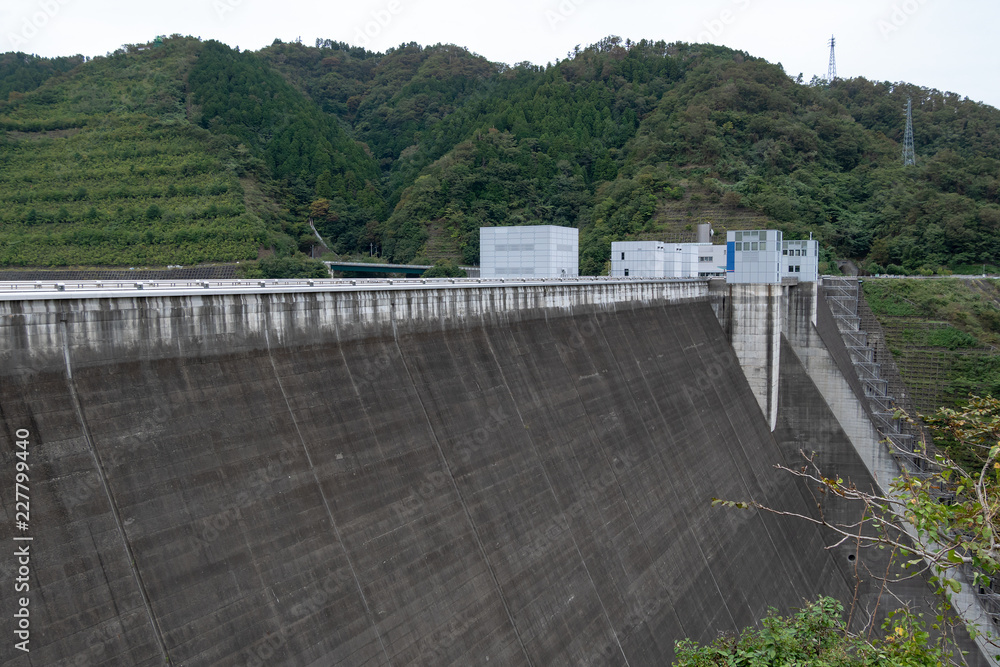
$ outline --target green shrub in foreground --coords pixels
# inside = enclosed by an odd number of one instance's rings
[[[773,609],[758,627],[745,628],[739,635],[723,635],[704,647],[689,639],[675,643],[676,658],[674,665],[681,667],[766,667],[778,665],[795,665],[803,667],[932,666],[951,663],[951,656],[939,644],[932,642],[917,618],[907,612],[898,612],[884,624],[885,637],[871,639],[848,632],[842,618],[845,609],[836,599],[821,597],[790,616],[782,617]]]

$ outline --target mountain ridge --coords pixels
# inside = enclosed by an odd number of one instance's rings
[[[314,47],[279,41],[257,52],[240,52],[218,42],[173,36],[158,44],[125,46],[111,55],[82,62],[7,54],[0,55],[0,90],[10,89],[0,108],[0,199],[9,209],[0,215],[0,266],[111,264],[117,256],[159,264],[246,260],[272,253],[285,257],[311,249],[309,218],[341,257],[373,251],[394,262],[422,261],[449,251],[456,263],[478,262],[478,227],[501,224],[562,224],[581,228],[581,271],[602,273],[612,240],[687,233],[698,222],[714,222],[718,231],[764,223],[794,238],[814,234],[824,246],[824,268],[832,271],[834,257],[853,258],[871,272],[934,273],[1000,264],[1000,111],[950,93],[859,78],[803,85],[772,63],[722,46],[607,38],[549,66],[497,64],[454,45],[405,44],[381,54],[324,39]],[[74,137],[117,122],[136,131],[92,139],[113,148],[161,123],[161,148],[203,135],[200,172],[226,182],[226,192],[200,193],[200,209],[167,194],[172,177],[181,188],[185,175],[160,174],[160,188],[142,188],[127,175],[144,166],[125,148],[106,156],[118,169],[103,176],[111,196],[92,202],[98,176],[75,162]],[[913,98],[918,165],[905,169],[901,162],[902,108],[908,96]],[[33,194],[56,164],[61,165],[62,196]],[[236,196],[248,178],[256,197]]]

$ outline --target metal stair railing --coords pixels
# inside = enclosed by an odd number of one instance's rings
[[[859,315],[860,287],[857,280],[838,278],[824,278],[823,282],[827,303],[835,319],[841,336],[850,355],[855,373],[862,384],[876,430],[882,438],[882,442],[901,471],[909,475],[924,478],[932,476],[934,464],[918,449],[918,441],[914,434],[903,432],[904,426],[898,415],[898,408],[895,397],[888,393],[889,381],[882,377],[883,367],[875,361],[877,354],[874,341],[862,327],[862,319]],[[972,585],[977,578],[971,567],[963,566],[959,569],[972,588],[984,611],[996,630],[1000,629],[1000,581],[989,580],[987,585]],[[936,494],[942,502],[954,502],[954,495],[947,490],[941,489]]]

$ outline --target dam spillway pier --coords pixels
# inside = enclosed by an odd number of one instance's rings
[[[859,477],[871,474],[835,413],[848,405],[827,406],[837,382],[816,383],[817,372],[836,372],[821,354],[814,287],[771,286],[767,294],[710,280],[611,280],[330,281],[34,286],[0,291],[0,449],[5,471],[12,471],[18,432],[31,432],[31,653],[0,645],[0,663],[14,665],[51,664],[186,665],[657,665],[670,662],[676,638],[704,639],[751,624],[773,606],[786,611],[821,593],[849,601],[854,593],[853,564],[814,527],[754,513],[712,510],[710,497],[747,498],[807,514],[814,510],[808,492],[773,469],[798,444],[816,441],[830,462]],[[12,544],[15,508],[13,483],[0,491],[6,517],[0,538]],[[0,559],[0,586],[13,591],[12,559]],[[3,615],[12,618],[14,601],[5,593]]]

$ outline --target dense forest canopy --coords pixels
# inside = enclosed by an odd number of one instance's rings
[[[684,236],[699,222],[710,221],[719,230],[769,226],[793,238],[814,234],[824,245],[824,260],[849,257],[875,273],[966,271],[1000,263],[1000,111],[961,97],[904,83],[873,82],[860,78],[804,84],[777,65],[731,49],[709,45],[607,38],[548,66],[497,64],[456,46],[404,44],[380,54],[322,38],[313,46],[278,41],[257,53],[236,51],[218,42],[175,36],[148,44],[128,45],[104,58],[40,58],[16,52],[0,58],[0,265],[165,264],[291,256],[315,244],[309,221],[339,255],[378,253],[392,261],[478,263],[478,227],[507,224],[559,224],[581,228],[581,272],[603,273],[613,240]],[[906,99],[912,99],[917,165],[901,165]]]

